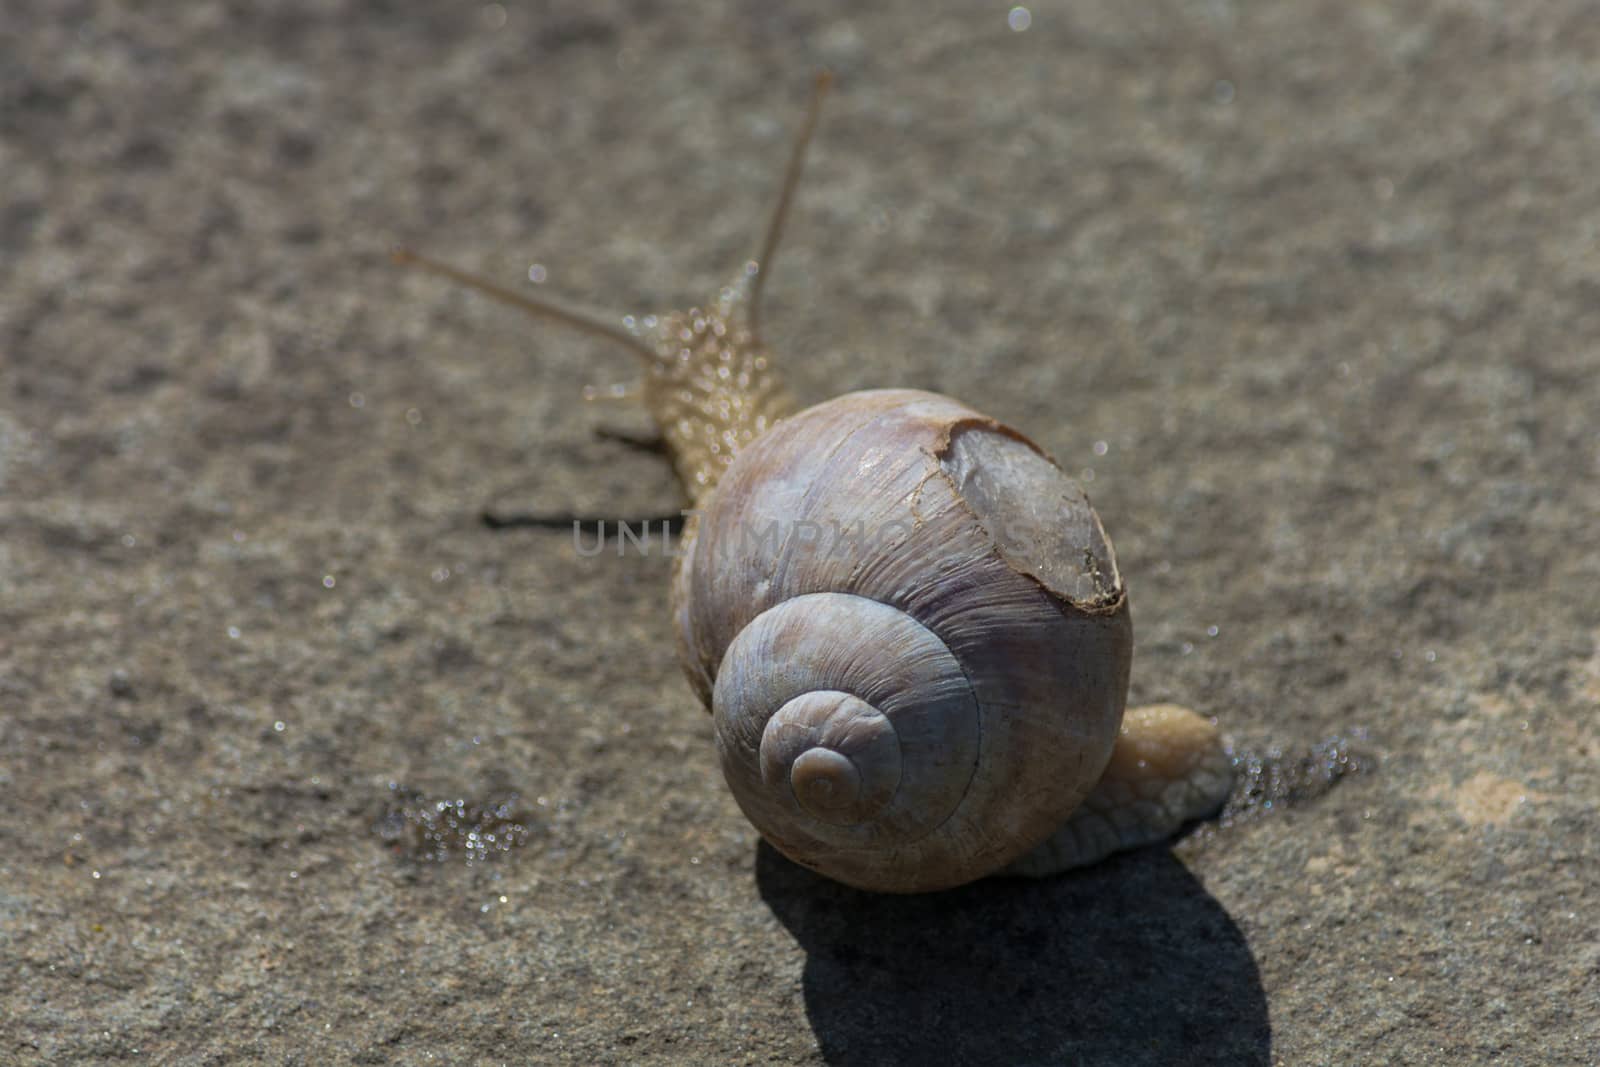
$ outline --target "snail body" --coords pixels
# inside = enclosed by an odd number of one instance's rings
[[[768,841],[795,861],[853,886],[892,893],[941,889],[997,873],[1043,875],[1163,838],[1222,804],[1232,779],[1213,724],[1174,705],[1124,712],[1133,644],[1128,598],[1110,541],[1083,490],[1024,435],[947,396],[910,389],[853,392],[796,412],[758,335],[759,298],[826,83],[820,77],[760,257],[708,307],[654,318],[625,334],[601,322],[526,298],[407,252],[400,258],[528,309],[631,345],[646,361],[643,396],[693,503],[671,584],[674,628],[685,676],[713,717],[723,773],[739,806]]]

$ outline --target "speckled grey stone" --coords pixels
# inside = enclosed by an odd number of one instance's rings
[[[1008,28],[1007,4],[209,2],[155,5],[7,0],[0,46],[0,801],[0,1063],[457,1063],[1596,1063],[1600,1020],[1600,20],[1589,2],[1040,3],[1024,33]],[[941,389],[1025,429],[1084,480],[1116,545],[1135,608],[1134,699],[1187,702],[1257,751],[1364,730],[1378,766],[1311,802],[1045,883],[993,882],[921,899],[874,898],[822,882],[760,847],[718,778],[710,731],[672,657],[663,557],[578,557],[566,529],[486,529],[483,508],[632,517],[671,513],[680,502],[665,462],[594,430],[638,431],[637,414],[581,406],[580,386],[626,379],[630,357],[387,264],[398,240],[515,283],[540,263],[550,292],[636,312],[701,300],[751,253],[814,67],[839,75],[769,293],[769,329],[801,397],[883,384]],[[465,848],[466,830],[428,805],[461,799],[466,824],[517,828],[514,848]]]

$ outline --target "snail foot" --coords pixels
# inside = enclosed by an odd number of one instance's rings
[[[1042,877],[1094,863],[1114,852],[1149,845],[1170,837],[1187,823],[1216,813],[1228,798],[1233,780],[1232,764],[1214,723],[1189,709],[1172,703],[1127,709],[1105,773],[1071,817],[1044,842],[999,873],[1013,876]]]

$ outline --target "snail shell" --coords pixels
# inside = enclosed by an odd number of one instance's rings
[[[1132,645],[1130,614],[1111,545],[1083,491],[1024,436],[947,397],[915,390],[848,393],[783,420],[740,451],[694,519],[673,585],[680,654],[692,685],[713,712],[721,766],[740,807],[770,843],[801,864],[863,889],[908,892],[958,885],[1007,866],[1057,831],[1095,785],[1110,759],[1126,698]]]

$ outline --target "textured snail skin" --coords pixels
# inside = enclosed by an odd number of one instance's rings
[[[738,452],[795,409],[792,399],[771,367],[771,356],[748,326],[745,284],[735,283],[707,306],[662,315],[638,333],[653,354],[643,381],[643,401],[657,423],[679,479],[694,501],[711,491]]]
[[[1215,812],[1229,795],[1233,781],[1232,761],[1221,742],[1216,726],[1187,708],[1166,703],[1127,709],[1109,765],[1079,808],[1044,842],[999,873],[1022,876],[1045,876],[1096,862],[1115,852],[1160,842],[1188,822]]]

